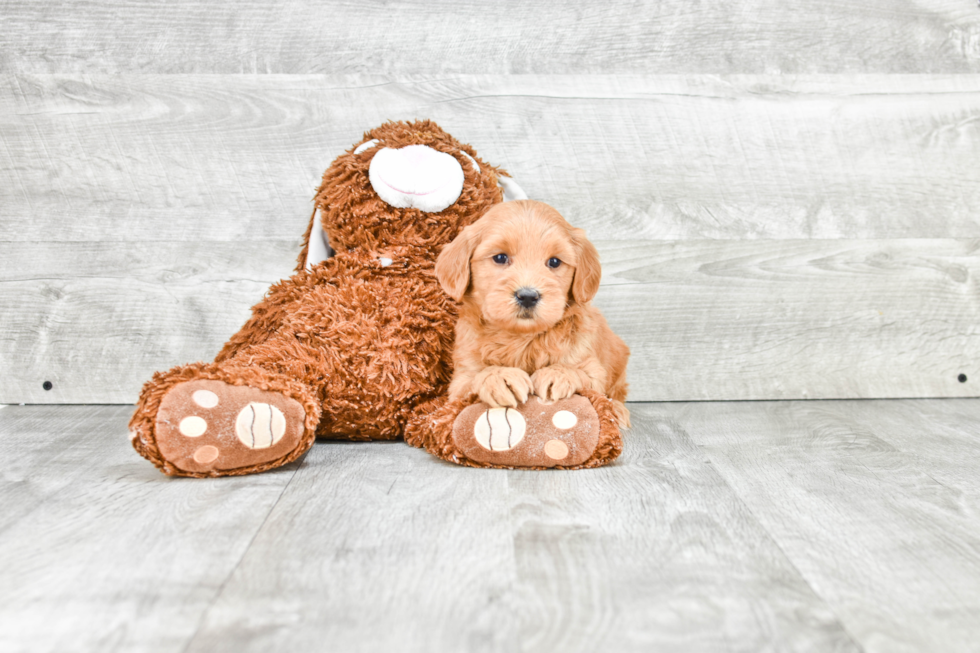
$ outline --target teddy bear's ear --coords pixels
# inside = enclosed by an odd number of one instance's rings
[[[510,201],[528,199],[527,195],[519,185],[510,177],[502,175],[498,177],[498,185],[503,189],[503,201]]]
[[[305,264],[305,269],[309,269],[332,256],[332,250],[329,245],[327,236],[323,229],[321,220],[317,218],[316,211],[314,211],[309,235],[306,259]]]
[[[303,238],[303,244],[297,262],[298,264],[294,271],[298,272],[309,269],[313,266],[333,256],[333,252],[322,226],[322,221],[317,217],[318,209],[315,205],[307,228]]]
[[[461,233],[447,246],[441,252],[436,262],[435,273],[440,284],[446,293],[456,301],[461,301],[467,290],[470,282],[470,261],[479,239],[478,224],[472,224],[463,229]]]

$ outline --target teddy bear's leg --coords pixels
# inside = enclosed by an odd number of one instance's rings
[[[599,393],[584,391],[578,395],[549,404],[543,403],[535,396],[517,408],[490,408],[483,403],[465,404],[458,402],[446,402],[419,415],[409,426],[406,440],[444,459],[460,464],[482,467],[579,469],[604,465],[617,457],[623,449],[614,402]]]
[[[130,425],[134,447],[166,474],[186,476],[221,476],[254,473],[283,465],[296,459],[312,445],[320,411],[315,392],[290,376],[257,367],[236,366],[233,361],[225,364],[197,364],[182,366],[155,376],[145,385]]]

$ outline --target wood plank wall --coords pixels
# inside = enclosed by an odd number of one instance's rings
[[[0,19],[0,402],[130,403],[152,371],[213,356],[273,280],[289,274],[321,171],[365,130],[389,119],[432,118],[487,159],[508,169],[532,197],[552,204],[592,235],[604,258],[604,283],[597,302],[634,350],[630,371],[633,400],[978,396],[980,339],[980,9],[971,1],[782,4],[773,0],[727,3],[650,2],[602,3],[292,3],[197,1],[129,3],[116,1],[6,2]]]

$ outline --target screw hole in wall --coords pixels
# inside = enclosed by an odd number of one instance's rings
[[[968,379],[966,374],[960,373],[957,378],[960,383],[966,383]]]
[[[50,381],[44,381],[42,385],[43,389],[46,391],[51,391],[53,387],[53,383]]]

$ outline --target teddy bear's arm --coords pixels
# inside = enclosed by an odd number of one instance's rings
[[[244,347],[261,344],[278,331],[291,311],[291,307],[301,300],[312,288],[334,272],[334,262],[329,260],[324,262],[323,269],[318,268],[315,274],[308,271],[300,271],[288,278],[282,280],[270,287],[263,299],[252,308],[252,314],[240,330],[230,338],[216,357],[215,362],[219,363],[231,358]]]

